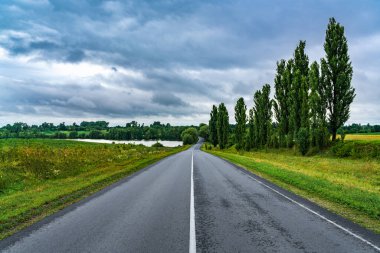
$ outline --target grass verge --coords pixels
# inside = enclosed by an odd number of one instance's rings
[[[159,160],[188,148],[189,146],[173,148],[155,148],[139,145],[123,144],[119,145],[83,143],[61,140],[28,140],[10,139],[8,140],[0,140],[0,240],[49,215],[96,192],[113,183]]]
[[[269,152],[245,152],[237,153],[236,150],[202,150],[218,156],[238,165],[258,175],[271,181],[284,188],[308,199],[331,211],[355,222],[377,233],[380,233],[380,162],[375,160],[360,160],[325,157],[321,156],[305,157],[292,154],[286,151]]]

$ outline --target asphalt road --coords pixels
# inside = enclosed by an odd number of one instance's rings
[[[199,144],[190,149],[167,158],[84,200],[63,210],[0,242],[0,252],[142,252],[192,252],[196,248],[196,252],[379,252],[376,248],[380,247],[380,237],[315,205],[225,161],[199,150]]]

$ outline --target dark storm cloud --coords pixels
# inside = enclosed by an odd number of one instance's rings
[[[6,91],[1,94],[0,111],[34,115],[90,115],[123,117],[156,116],[190,116],[197,122],[198,115],[206,115],[204,105],[225,101],[230,109],[238,96],[243,96],[251,100],[253,92],[265,83],[273,83],[275,64],[278,59],[291,57],[293,50],[300,39],[307,39],[307,50],[312,60],[318,60],[324,55],[322,46],[328,18],[333,16],[345,26],[354,68],[354,85],[358,93],[353,110],[353,119],[379,121],[380,113],[373,114],[374,108],[378,108],[379,86],[380,76],[377,72],[380,52],[380,5],[378,1],[318,1],[284,0],[264,1],[238,0],[204,1],[171,0],[157,1],[139,0],[129,1],[23,0],[11,1],[5,0],[0,7],[0,47],[7,51],[11,57],[28,57],[21,65],[0,59],[0,85]],[[112,74],[95,74],[85,80],[74,81],[70,74],[54,78],[38,71],[37,62],[79,64],[84,62],[103,66],[107,69],[112,70]],[[370,108],[367,113],[358,114],[358,108]],[[137,74],[124,74],[124,69]]]
[[[190,106],[186,103],[180,98],[170,93],[162,92],[161,92],[153,95],[152,100],[152,102],[162,105],[167,106]]]

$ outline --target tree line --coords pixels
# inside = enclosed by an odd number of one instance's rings
[[[253,100],[254,106],[247,112],[247,108],[243,98],[238,99],[235,108],[235,118],[236,124],[231,134],[231,144],[235,144],[237,149],[246,149],[272,147],[276,148],[297,146],[302,154],[306,154],[311,146],[320,149],[329,144],[330,136],[332,141],[336,140],[338,129],[340,129],[349,118],[350,112],[350,106],[355,97],[355,90],[351,84],[353,70],[348,52],[347,40],[344,34],[344,27],[333,18],[330,18],[324,43],[325,57],[321,59],[319,63],[315,61],[310,64],[308,55],[305,53],[306,41],[300,41],[295,50],[292,58],[287,60],[283,59],[277,62],[276,74],[274,80],[274,98],[270,99],[271,86],[266,84],[254,93]],[[222,150],[227,146],[228,138],[231,128],[228,122],[228,113],[225,106],[222,102],[218,107],[214,105],[210,114],[209,129],[209,141],[215,146],[219,145]]]
[[[140,124],[134,120],[122,126],[109,127],[109,122],[103,121],[84,121],[79,124],[74,123],[70,125],[63,123],[58,124],[48,123],[45,122],[39,125],[29,125],[25,123],[19,122],[12,124],[8,124],[0,128],[0,138],[35,138],[74,139],[79,138],[121,140],[174,140],[182,140],[182,133],[190,126],[173,126],[169,124],[163,124],[157,121],[149,125]],[[197,131],[200,130],[201,126],[193,126]]]

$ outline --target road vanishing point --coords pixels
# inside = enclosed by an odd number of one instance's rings
[[[199,142],[190,149],[166,158],[118,182],[95,194],[48,217],[0,242],[0,252],[54,253],[67,252],[201,252],[365,252],[380,252],[380,239],[378,235],[359,226],[269,182],[222,159],[201,151]]]

